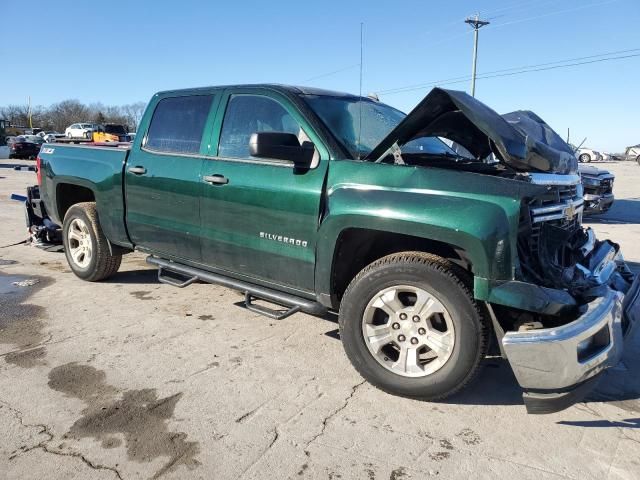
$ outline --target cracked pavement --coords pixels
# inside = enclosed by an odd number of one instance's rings
[[[20,245],[0,249],[0,433],[0,479],[147,479],[263,479],[304,478],[394,480],[413,478],[640,479],[640,337],[631,338],[623,364],[609,371],[592,398],[565,411],[547,416],[527,416],[510,367],[498,359],[489,358],[477,383],[446,403],[427,403],[390,396],[363,382],[349,363],[336,336],[337,322],[299,314],[278,322],[240,308],[241,295],[223,288],[199,283],[180,290],[157,282],[156,274],[138,253],[125,257],[120,274],[101,284],[84,283],[70,273],[63,254]],[[592,223],[599,236],[620,242],[626,257],[636,269],[640,264],[640,198],[636,195],[640,168],[632,164],[605,165],[617,175],[615,192],[618,199],[612,211]],[[36,182],[35,174],[5,168],[9,161],[0,159],[0,246],[18,242],[25,236],[22,206],[7,197]],[[19,287],[13,281],[39,279],[35,285]]]

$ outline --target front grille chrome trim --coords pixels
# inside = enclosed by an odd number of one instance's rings
[[[580,198],[573,201],[568,201],[564,203],[555,204],[547,206],[531,208],[532,223],[536,223],[553,220],[564,219],[568,219],[570,220],[577,215],[582,213],[584,208],[584,200]],[[568,210],[573,212],[569,214]]]
[[[529,176],[532,183],[538,185],[563,186],[571,186],[575,185],[580,184],[581,180],[578,174],[563,175],[556,174],[530,173]]]

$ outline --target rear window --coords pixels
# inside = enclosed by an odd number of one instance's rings
[[[155,109],[148,131],[145,147],[152,150],[161,152],[189,154],[199,153],[204,128],[211,105],[213,97],[212,95],[202,95],[200,96],[189,96],[165,98],[159,102]]]

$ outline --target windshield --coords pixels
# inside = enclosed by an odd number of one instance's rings
[[[406,116],[403,112],[382,103],[363,97],[360,103],[356,97],[337,97],[313,95],[305,95],[304,97],[308,104],[320,118],[334,135],[344,146],[349,151],[353,158],[365,158]],[[401,147],[402,153],[432,155],[455,155],[457,154],[438,138],[434,137],[423,137],[414,140]],[[362,128],[359,135],[360,113],[362,117]]]

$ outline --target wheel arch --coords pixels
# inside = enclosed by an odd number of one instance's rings
[[[482,222],[476,225],[484,225],[487,230],[474,231],[472,227],[467,230],[450,226],[425,223],[414,221],[391,221],[385,218],[359,217],[350,215],[345,223],[334,219],[335,225],[322,224],[316,259],[316,289],[319,301],[330,308],[338,308],[341,297],[352,278],[365,266],[387,255],[404,251],[418,251],[434,254],[450,260],[476,277],[489,278],[508,278],[512,276],[514,258],[511,251],[508,222],[500,215],[493,221]],[[342,223],[343,228],[332,228]]]
[[[56,185],[55,200],[55,206],[57,218],[60,222],[63,221],[66,213],[70,207],[78,203],[87,202],[96,202],[96,195],[94,190],[85,185],[74,183],[61,182]]]

